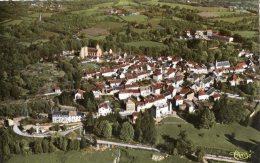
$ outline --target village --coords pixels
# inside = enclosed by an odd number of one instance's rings
[[[236,64],[238,65],[231,65],[229,61],[216,61],[215,63],[201,64],[191,61],[184,60],[180,57],[160,57],[156,58],[145,56],[128,56],[127,54],[119,55],[113,53],[111,49],[103,54],[101,49],[98,44],[96,48],[82,47],[79,57],[82,59],[82,64],[108,62],[113,61],[114,64],[109,67],[103,67],[93,70],[82,70],[82,80],[85,81],[91,80],[95,81],[95,88],[91,91],[97,100],[103,96],[111,96],[115,100],[123,104],[119,111],[121,116],[127,116],[131,117],[133,123],[134,123],[140,111],[150,109],[155,119],[161,119],[170,115],[177,111],[188,111],[188,113],[194,113],[201,106],[208,106],[211,108],[214,102],[220,99],[220,97],[226,94],[232,98],[243,99],[236,94],[225,92],[215,88],[218,83],[226,83],[231,87],[244,83],[248,84],[254,82],[255,65],[253,61],[253,54],[242,50],[237,55],[245,60]],[[105,116],[113,113],[115,109],[112,108],[111,101],[104,101],[103,103],[99,103],[95,117]],[[69,114],[61,117],[64,119],[57,122],[70,122],[80,121],[80,118],[75,118],[78,116],[69,116]],[[79,89],[75,95],[74,101],[82,99],[85,91]],[[56,111],[52,118],[54,123],[58,121],[56,116],[60,117],[64,113],[61,111],[59,116]]]

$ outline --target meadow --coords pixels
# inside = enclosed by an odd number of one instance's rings
[[[228,125],[220,124],[216,124],[213,128],[209,129],[201,129],[195,128],[192,124],[186,123],[180,123],[180,119],[176,120],[176,118],[168,118],[164,120],[170,124],[165,124],[157,125],[158,132],[161,136],[159,138],[159,142],[164,142],[163,136],[167,135],[176,139],[181,130],[185,130],[187,134],[189,139],[193,142],[195,146],[199,146],[209,148],[219,149],[227,151],[240,150],[245,150],[248,148],[253,147],[260,139],[260,131],[257,130],[251,127],[246,127],[239,124],[232,124]],[[230,137],[233,133],[235,136],[234,140],[230,140]],[[171,124],[168,122],[179,122],[176,124]]]
[[[70,151],[65,153],[63,152],[58,152],[49,154],[45,154],[25,155],[26,156],[20,155],[16,155],[11,158],[7,163],[15,163],[19,162],[20,163],[47,163],[45,162],[52,163],[104,163],[113,162],[114,159],[113,154],[116,150],[115,149],[111,149],[109,150],[94,152],[93,150],[92,152],[76,151]],[[120,159],[120,163],[141,163],[139,162],[145,163],[149,163],[156,162],[151,159],[153,154],[156,154],[156,152],[141,150],[139,150],[125,149],[124,148],[119,150],[121,155]],[[162,163],[175,162],[182,163],[192,162],[185,158],[175,157],[177,156],[171,156],[159,162]]]

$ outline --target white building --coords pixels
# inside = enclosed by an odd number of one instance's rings
[[[55,111],[54,113],[53,111],[52,118],[52,123],[67,123],[80,122],[83,116],[83,114],[79,112],[73,111]]]
[[[219,61],[221,62],[216,61],[215,68],[216,66],[216,69],[226,68],[230,68],[230,62],[228,61]]]
[[[168,104],[162,104],[154,106],[150,109],[152,109],[152,113],[155,118],[160,118],[164,116],[168,115],[172,113],[172,104],[170,103]]]
[[[105,116],[113,112],[112,111],[112,110],[109,104],[109,102],[107,102],[100,104],[98,107],[98,116]]]

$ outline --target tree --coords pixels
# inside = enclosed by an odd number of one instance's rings
[[[118,121],[117,120],[114,124],[113,122],[112,129],[112,134],[115,136],[119,136],[120,132],[120,125]]]
[[[69,139],[68,148],[68,150],[74,150],[74,141],[71,139]]]
[[[56,149],[54,145],[53,146],[53,141],[51,139],[49,142],[49,153],[55,152]]]
[[[134,130],[132,125],[128,122],[124,122],[120,131],[120,137],[122,140],[129,141],[133,139],[134,137]]]
[[[208,108],[204,108],[202,111],[201,116],[200,114],[199,125],[200,128],[204,128],[208,129],[212,127],[216,122],[215,116],[213,112]]]
[[[80,148],[82,149],[87,147],[88,145],[87,141],[85,137],[82,137],[80,141]]]
[[[64,138],[62,142],[62,149],[63,151],[67,151],[68,142],[66,138]]]
[[[94,130],[97,135],[102,137],[107,138],[111,137],[112,133],[112,127],[110,123],[106,120],[102,120],[102,121],[96,123],[94,127]]]
[[[43,139],[42,144],[42,148],[44,153],[48,153],[49,151],[49,141],[47,139]]]
[[[140,114],[136,122],[135,132],[136,138],[139,141],[143,141],[141,142],[152,144],[156,144],[158,136],[157,137],[157,132],[155,124],[155,122],[152,115],[148,112],[150,111],[145,111],[144,113]]]
[[[178,154],[183,155],[190,155],[192,152],[192,143],[187,137],[186,131],[180,131],[180,132],[176,141],[176,146],[178,153]]]
[[[258,144],[255,151],[254,152],[252,156],[252,163],[259,163],[260,161],[260,143],[258,143]]]
[[[20,143],[19,142],[15,142],[14,145],[14,150],[15,154],[21,154],[21,150]]]
[[[43,153],[42,145],[42,141],[40,140],[36,140],[33,144],[33,150],[35,154],[38,154]]]
[[[217,116],[217,120],[222,123],[227,124],[233,123],[236,122],[240,122],[244,121],[249,113],[249,112],[244,105],[242,100],[228,100],[225,98],[221,99],[220,98],[219,104],[214,105],[214,107],[213,108]]]
[[[196,150],[197,161],[203,163],[204,161],[205,151],[204,150],[199,148],[199,149]]]
[[[72,94],[70,92],[66,92],[64,91],[60,94],[59,99],[60,104],[65,105],[71,105],[73,103],[72,98],[73,100]]]

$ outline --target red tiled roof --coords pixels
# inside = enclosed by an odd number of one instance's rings
[[[190,92],[190,89],[188,88],[182,88],[180,92],[180,94],[186,94]]]
[[[205,91],[203,90],[199,90],[198,93],[199,96],[205,95]]]
[[[215,93],[213,96],[213,98],[217,98],[222,96],[218,93]]]
[[[125,85],[125,88],[138,87],[139,87],[139,84],[137,83],[131,83],[133,84],[129,84]]]
[[[235,73],[232,77],[232,78],[235,82],[238,78],[238,77]]]
[[[176,69],[171,68],[167,71],[167,75],[169,75],[176,71]]]
[[[107,103],[103,103],[99,105],[99,108],[103,108],[102,107],[107,109],[109,106]]]
[[[182,96],[178,95],[177,94],[174,98],[176,99],[174,100],[182,100],[183,99]]]
[[[139,93],[139,90],[125,89],[124,89],[119,92],[121,93]]]
[[[86,91],[82,90],[78,90],[78,93],[83,95]]]

